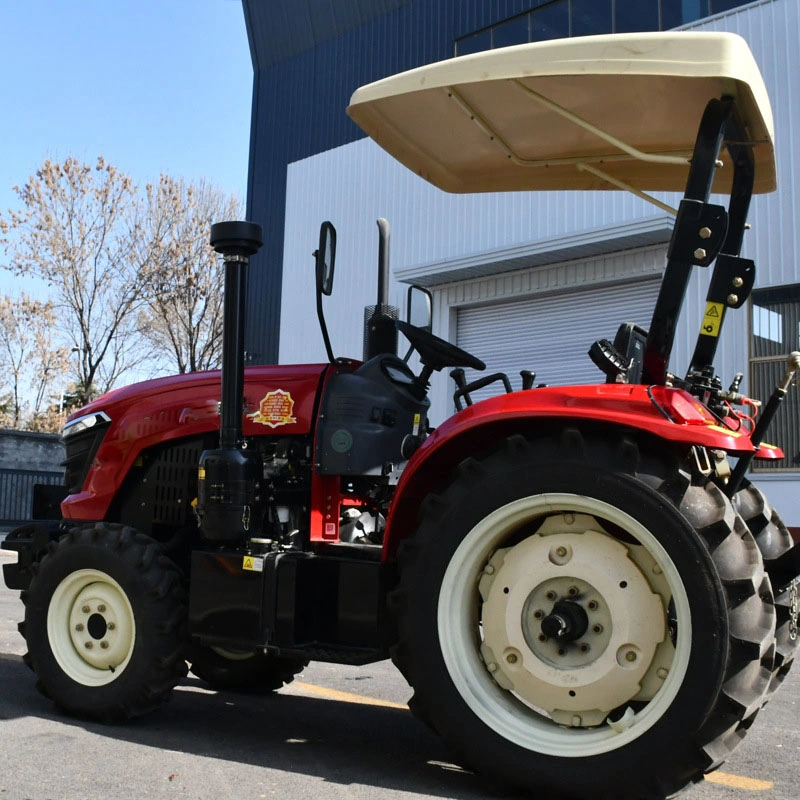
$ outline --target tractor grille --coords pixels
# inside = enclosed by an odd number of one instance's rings
[[[68,494],[80,493],[91,464],[110,425],[110,421],[99,421],[94,426],[62,437],[65,445],[66,456],[62,464],[65,468],[65,482]]]

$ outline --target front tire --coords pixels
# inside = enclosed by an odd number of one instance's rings
[[[275,691],[292,682],[297,674],[307,666],[308,660],[244,651],[233,650],[196,644],[190,651],[191,672],[206,683],[213,689],[246,692],[266,693]]]
[[[425,501],[417,531],[400,553],[401,581],[393,599],[398,612],[399,641],[392,657],[415,691],[410,707],[444,737],[466,763],[495,783],[556,797],[633,799],[662,797],[678,790],[722,763],[756,715],[769,682],[775,621],[769,585],[756,544],[718,487],[696,480],[676,462],[650,456],[628,437],[617,443],[567,430],[558,441],[532,441],[512,436],[494,455],[463,463],[449,487]]]
[[[104,721],[120,721],[144,715],[167,700],[179,679],[186,673],[184,650],[186,626],[186,596],[180,572],[153,539],[121,525],[98,523],[72,529],[53,544],[39,565],[27,591],[23,593],[26,620],[19,626],[29,647],[26,660],[38,676],[38,688],[67,713]]]

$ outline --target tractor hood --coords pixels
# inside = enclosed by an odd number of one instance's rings
[[[213,446],[220,427],[220,370],[155,379],[112,390],[71,415],[62,432],[67,454],[66,463],[71,494],[62,505],[62,512],[67,519],[102,519],[123,478],[146,451],[173,440],[200,438]],[[242,430],[244,436],[311,434],[319,386],[328,364],[295,366],[255,366],[245,370]]]
[[[67,438],[82,419],[99,414],[107,416],[115,429],[123,420],[152,423],[157,419],[169,418],[171,424],[183,425],[202,419],[217,419],[212,427],[218,427],[221,371],[215,370],[159,378],[132,384],[109,391],[69,416],[63,432]],[[245,369],[244,428],[245,435],[263,432],[263,426],[270,428],[291,427],[291,433],[309,432],[311,425],[311,413],[320,377],[326,368],[326,364],[290,366],[258,366]]]

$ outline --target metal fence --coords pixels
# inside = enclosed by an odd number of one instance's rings
[[[0,469],[0,527],[8,529],[29,521],[32,517],[34,485],[38,484],[52,486],[62,485],[64,480],[63,471],[50,471],[15,469]]]

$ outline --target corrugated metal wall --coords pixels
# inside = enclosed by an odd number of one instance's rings
[[[324,40],[324,33],[313,30],[324,21],[323,3],[288,0],[242,0],[255,68],[247,217],[263,224],[266,244],[251,263],[248,282],[246,348],[257,363],[277,362],[282,274],[286,165],[362,137],[360,132],[343,111],[357,86],[402,70],[452,56],[456,37],[527,10],[530,0],[413,0],[403,3],[393,0],[360,0],[349,15],[340,16],[336,38]],[[321,42],[311,50],[296,51],[315,41]],[[274,63],[281,53],[297,53]],[[343,0],[333,5],[345,7],[349,4]]]

